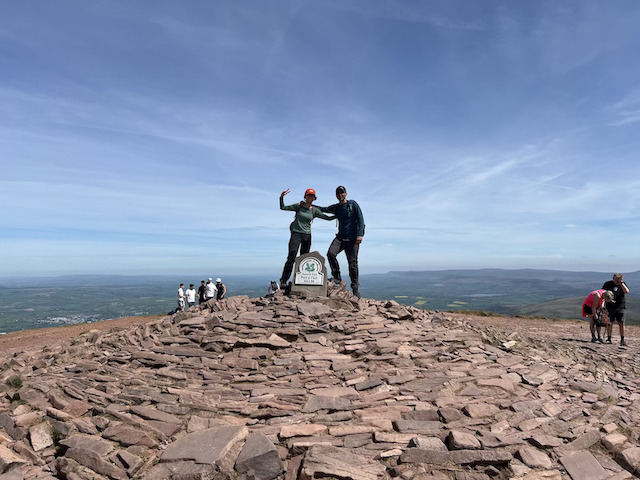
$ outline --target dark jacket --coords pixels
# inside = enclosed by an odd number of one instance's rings
[[[353,200],[349,200],[344,204],[337,203],[326,207],[317,207],[323,212],[334,214],[338,221],[338,229],[337,238],[341,240],[354,240],[358,237],[364,236],[365,228],[364,218],[361,210],[357,202]]]

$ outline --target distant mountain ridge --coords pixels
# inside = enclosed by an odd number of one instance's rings
[[[386,274],[364,275],[362,281],[362,290],[368,296],[378,299],[392,297],[401,303],[428,309],[449,310],[475,310],[488,311],[506,315],[532,315],[553,318],[581,318],[581,303],[589,292],[602,287],[603,283],[611,279],[614,273],[561,271],[528,269],[509,270],[505,269],[464,269],[460,270],[421,271],[393,271]],[[627,320],[631,323],[640,324],[640,298],[636,296],[640,282],[640,270],[624,274],[626,283],[631,291],[627,298]]]
[[[471,310],[492,312],[505,315],[531,315],[552,318],[581,318],[581,303],[585,296],[611,278],[613,272],[579,272],[526,269],[464,269],[431,271],[394,271],[383,274],[361,274],[361,290],[364,296],[379,300],[391,299],[403,304],[430,310],[453,311]],[[55,277],[0,279],[0,332],[148,314],[164,314],[175,308],[177,288],[180,282],[197,284],[212,275],[200,274],[173,275],[70,275]],[[270,279],[278,275],[221,275],[230,295],[265,296]],[[625,273],[625,280],[632,292],[627,297],[627,321],[640,325],[640,271]]]

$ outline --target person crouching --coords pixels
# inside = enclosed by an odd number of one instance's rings
[[[605,302],[614,303],[614,293],[608,290],[600,289],[591,292],[585,299],[582,306],[582,317],[589,317],[589,321],[591,336],[591,342],[593,343],[597,342],[604,343],[604,342],[601,336],[601,328],[606,325],[607,316],[604,308]]]

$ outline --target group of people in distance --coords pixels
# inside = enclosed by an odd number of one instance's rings
[[[626,307],[625,302],[625,295],[630,291],[624,281],[623,274],[619,273],[615,273],[612,280],[605,282],[602,288],[591,292],[585,299],[582,306],[582,316],[589,318],[591,337],[591,343],[599,342],[604,344],[601,334],[601,329],[605,327],[607,335],[606,343],[612,343],[611,337],[613,328],[613,322],[617,322],[620,334],[620,345],[627,345],[624,334],[624,319]]]
[[[352,293],[360,299],[358,259],[359,247],[363,239],[365,231],[364,218],[360,207],[356,201],[347,199],[347,189],[343,186],[338,186],[335,191],[338,202],[327,207],[314,206],[313,202],[317,199],[315,190],[310,188],[305,191],[304,201],[289,205],[284,205],[284,198],[291,190],[283,190],[280,196],[280,210],[295,211],[295,217],[290,226],[291,235],[288,246],[288,255],[281,275],[279,287],[283,289],[287,287],[299,250],[301,255],[309,253],[311,246],[311,222],[317,217],[326,220],[338,219],[338,231],[327,252],[327,257],[331,271],[333,283],[338,284],[342,281],[339,263],[336,256],[344,250],[347,258]],[[268,291],[275,293],[272,281]]]
[[[176,311],[183,311],[195,305],[197,296],[199,305],[211,299],[219,300],[224,299],[226,294],[226,287],[221,278],[217,278],[215,284],[212,278],[208,278],[208,281],[202,280],[197,292],[193,283],[186,291],[184,289],[185,285],[181,283],[178,290],[178,307]]]

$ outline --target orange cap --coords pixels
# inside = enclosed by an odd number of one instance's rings
[[[316,193],[314,189],[310,188],[305,191],[305,198],[308,195],[313,195],[316,199]]]

